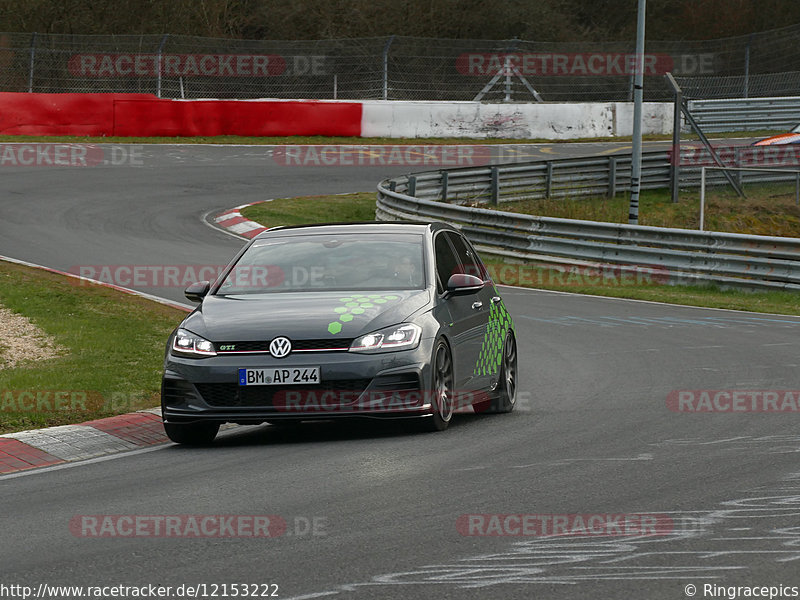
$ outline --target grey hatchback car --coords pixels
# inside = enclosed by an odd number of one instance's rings
[[[267,422],[278,425],[315,419],[366,418],[412,419],[433,432],[446,429],[455,411],[511,412],[515,405],[517,381],[517,347],[513,322],[495,285],[470,242],[454,227],[438,222],[425,224],[391,223],[338,224],[272,228],[252,239],[213,282],[198,282],[185,290],[188,298],[200,304],[170,335],[167,346],[161,393],[164,427],[173,442],[202,445],[212,442],[223,422],[251,424]]]

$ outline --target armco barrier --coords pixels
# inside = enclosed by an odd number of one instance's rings
[[[800,122],[800,97],[790,97],[764,98],[736,98],[726,99],[692,100],[688,101],[688,107],[692,115],[705,133],[756,130],[789,130]],[[684,131],[690,131],[688,125],[684,125]]]
[[[376,216],[377,220],[398,220],[424,222],[441,219],[460,227],[482,253],[511,259],[547,263],[593,266],[610,264],[623,265],[640,265],[656,271],[672,283],[712,282],[729,287],[800,290],[800,238],[791,238],[711,232],[532,216],[464,206],[416,197],[409,187],[410,181],[439,181],[439,198],[455,170],[395,178],[379,183]],[[490,176],[492,168],[463,170],[474,186],[479,179],[484,190],[499,178]],[[523,165],[517,165],[517,172],[506,175],[503,185],[525,187]]]
[[[486,167],[470,167],[418,173],[394,179],[395,184],[404,186],[410,195],[418,198],[459,203],[496,203],[530,199],[588,196],[603,196],[614,197],[617,193],[630,191],[631,169],[631,153],[619,153],[610,156],[565,158],[493,165]],[[759,166],[792,167],[799,158],[790,146],[755,148],[742,146],[737,148],[717,149],[728,166]],[[670,151],[647,151],[642,154],[641,189],[664,189],[670,185],[670,161],[674,160]],[[715,165],[710,156],[703,148],[684,147],[681,152],[680,183],[681,188],[697,188],[700,184],[700,167]],[[741,184],[794,181],[796,175],[780,171],[748,171],[734,174]],[[706,185],[726,185],[727,181],[721,171],[708,171]],[[782,165],[778,160],[789,160],[788,164]]]
[[[266,136],[319,135],[332,136],[359,136],[361,132],[362,105],[355,102],[266,100],[168,100],[145,94],[46,94],[0,93],[0,135],[72,135],[95,136],[208,136],[231,135]]]

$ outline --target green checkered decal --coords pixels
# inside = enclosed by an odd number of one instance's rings
[[[357,294],[347,297],[343,297],[338,300],[343,304],[335,308],[333,312],[338,313],[338,320],[329,323],[328,328],[329,333],[336,335],[342,331],[344,323],[351,322],[356,315],[364,314],[368,309],[401,299],[396,295],[378,295],[380,294],[366,295]]]
[[[503,347],[506,334],[512,325],[512,320],[502,301],[491,305],[488,326],[474,371],[474,375],[481,376],[492,375],[498,372],[501,364]]]

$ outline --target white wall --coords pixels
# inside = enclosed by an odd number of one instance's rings
[[[538,138],[555,140],[632,135],[633,103],[621,102],[595,103],[554,103],[488,104],[477,102],[416,102],[394,101],[363,101],[362,137],[405,137],[522,138]],[[672,130],[672,103],[645,103],[643,111],[643,134],[669,134]]]

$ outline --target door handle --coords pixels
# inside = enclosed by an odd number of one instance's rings
[[[496,304],[501,301],[501,297],[497,296],[495,296],[491,298],[491,302],[492,304]]]
[[[472,308],[476,310],[481,309],[483,305],[483,303],[479,301],[477,301],[472,304]]]

